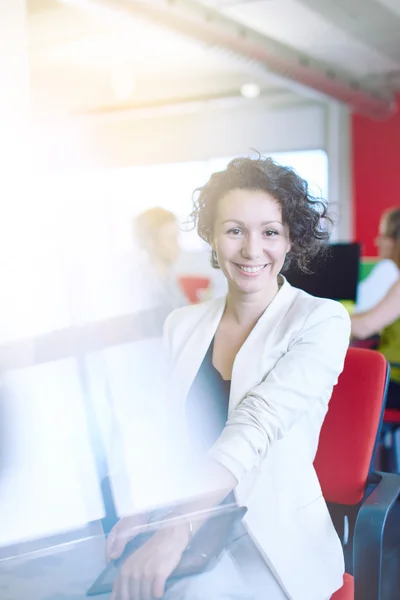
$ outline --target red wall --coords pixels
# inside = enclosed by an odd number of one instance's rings
[[[400,206],[400,108],[393,117],[385,121],[377,121],[353,114],[352,123],[353,194],[354,226],[355,239],[363,243],[363,256],[376,256],[376,251],[373,241],[376,236],[381,213],[386,209],[393,206]],[[400,106],[400,96],[398,102]]]

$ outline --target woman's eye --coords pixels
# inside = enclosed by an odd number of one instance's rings
[[[274,237],[279,234],[278,233],[276,230],[268,230],[263,233],[268,237]]]
[[[240,229],[238,228],[233,228],[229,230],[228,229],[228,234],[230,234],[236,236],[241,234],[242,233]]]

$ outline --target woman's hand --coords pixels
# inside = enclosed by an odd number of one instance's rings
[[[153,598],[161,599],[164,595],[166,581],[178,565],[189,540],[189,531],[185,523],[163,529],[154,534],[147,542],[126,559],[120,570],[113,588],[111,600],[153,600]]]
[[[149,515],[143,513],[120,519],[116,525],[112,529],[106,540],[105,552],[107,564],[112,560],[117,560],[123,553],[128,542],[135,538],[141,531],[140,527],[148,522]]]

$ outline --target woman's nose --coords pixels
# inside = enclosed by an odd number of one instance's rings
[[[263,255],[263,250],[262,241],[258,235],[248,235],[245,239],[242,249],[242,256],[250,260],[255,260]]]

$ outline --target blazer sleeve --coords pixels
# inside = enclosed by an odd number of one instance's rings
[[[210,451],[210,455],[229,470],[239,482],[247,472],[258,466],[265,457],[272,443],[284,437],[293,426],[319,403],[328,404],[333,388],[342,370],[350,336],[350,319],[348,313],[338,302],[324,301],[310,313],[301,329],[294,337],[287,351],[278,361],[262,382],[250,391],[232,412],[222,433]]]

